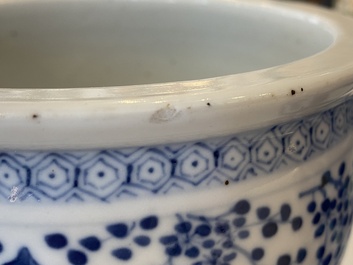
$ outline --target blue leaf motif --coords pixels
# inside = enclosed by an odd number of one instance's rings
[[[325,226],[326,225],[322,224],[316,229],[315,234],[315,238],[322,236],[325,230]]]
[[[120,248],[112,251],[112,255],[118,259],[125,261],[129,260],[130,258],[131,260],[132,255],[132,251],[128,248]]]
[[[48,246],[54,249],[60,249],[66,247],[68,243],[68,241],[65,235],[59,233],[55,233],[55,234],[46,235],[44,239]]]
[[[115,224],[107,226],[107,231],[115,237],[120,238],[125,238],[128,234],[128,226],[126,224],[122,223],[118,223],[116,224]]]
[[[190,231],[192,227],[191,223],[189,222],[182,222],[176,225],[175,226],[175,230],[179,233],[184,234],[190,232]]]
[[[88,260],[86,254],[78,250],[72,249],[70,250],[69,250],[67,255],[69,262],[73,265],[83,265],[87,264]]]
[[[173,235],[168,235],[170,236],[164,236],[160,238],[160,242],[164,245],[167,245],[172,244],[177,242],[178,240],[177,236]]]
[[[175,257],[180,255],[182,251],[181,246],[179,244],[175,244],[166,248],[166,253],[168,256]]]
[[[235,252],[230,254],[229,254],[223,257],[223,261],[225,262],[229,262],[235,259],[237,255]]]
[[[4,264],[2,265],[39,265],[32,257],[28,249],[29,248],[24,247],[20,249],[17,256],[14,260]]]
[[[142,236],[138,236],[134,238],[134,242],[138,245],[142,247],[146,247],[147,246],[151,243],[151,239],[147,236],[146,236],[140,235]]]
[[[149,216],[145,218],[140,221],[140,227],[145,230],[150,230],[155,229],[158,225],[158,217],[154,216]]]
[[[197,234],[203,237],[204,237],[208,236],[211,232],[211,227],[209,225],[203,224],[204,225],[199,225],[195,230],[195,234]]]
[[[281,206],[280,213],[282,221],[288,221],[289,217],[290,219],[291,212],[291,208],[289,204],[285,204]]]
[[[89,236],[91,237],[87,237],[79,241],[80,244],[87,249],[91,251],[98,251],[101,247],[101,242],[98,238],[94,236]]]
[[[191,247],[185,251],[185,255],[190,258],[195,258],[199,256],[200,252],[198,248],[194,246]]]

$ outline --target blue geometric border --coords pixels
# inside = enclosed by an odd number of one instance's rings
[[[169,194],[174,192],[226,185],[255,177],[269,174],[284,168],[293,166],[306,161],[333,146],[350,133],[353,126],[353,99],[324,112],[293,122],[274,126],[265,130],[260,130],[252,133],[196,142],[161,146],[94,151],[76,152],[0,152],[0,200],[12,202],[31,201],[42,202],[49,201],[53,202],[90,201],[112,202],[125,197],[134,197],[161,194]]]

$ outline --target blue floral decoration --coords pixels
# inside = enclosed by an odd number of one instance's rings
[[[351,175],[346,170],[346,163],[342,162],[339,168],[337,174],[333,175],[331,171],[326,171],[322,176],[322,180],[321,184],[311,189],[300,194],[300,197],[305,197],[309,196],[313,199],[311,201],[307,206],[307,211],[312,217],[312,223],[315,227],[312,237],[322,239],[322,243],[316,251],[316,257],[319,265],[324,265],[335,264],[340,258],[345,246],[347,235],[349,232],[353,217],[352,210],[353,205],[352,196],[352,184]],[[330,188],[334,191],[329,194],[328,190]]]
[[[69,240],[65,233],[56,232],[45,235],[43,239],[49,248],[54,251],[65,250],[68,263],[72,265],[84,265],[89,263],[90,256],[103,250],[105,244],[113,240],[117,246],[108,253],[118,261],[127,262],[139,253],[134,253],[132,245],[141,248],[147,248],[156,243],[163,247],[165,260],[161,261],[161,265],[168,265],[181,264],[176,262],[180,258],[187,259],[186,265],[228,265],[235,264],[240,257],[247,260],[252,265],[261,265],[267,255],[273,256],[267,242],[280,234],[283,229],[297,233],[303,228],[306,216],[294,215],[291,204],[283,202],[276,208],[265,205],[253,205],[251,200],[242,199],[235,202],[228,210],[216,215],[203,215],[191,213],[179,213],[175,215],[175,221],[170,228],[170,232],[160,236],[155,242],[150,235],[159,227],[161,221],[159,217],[155,215],[147,216],[139,220],[128,222],[119,221],[105,226],[105,231],[111,236],[102,239],[99,235],[90,234],[78,239],[79,248],[71,248]],[[353,210],[351,172],[346,171],[346,163],[342,161],[337,172],[327,171],[321,176],[321,181],[318,185],[299,193],[297,198],[300,200],[305,198],[308,202],[304,214],[311,215],[311,223],[314,227],[311,237],[314,241],[320,242],[319,248],[314,250],[318,265],[335,265],[341,257],[353,217]],[[299,245],[297,250],[289,249],[276,257],[275,265],[299,265],[305,263],[308,255],[314,249]],[[28,265],[39,265],[31,256],[27,248],[23,248],[16,259],[5,265]],[[252,241],[252,246],[243,243],[255,233],[263,238],[257,241]],[[129,239],[127,244],[125,239]]]
[[[28,248],[24,247],[20,249],[16,258],[12,261],[8,262],[2,265],[39,265],[32,257],[30,252],[29,252]]]

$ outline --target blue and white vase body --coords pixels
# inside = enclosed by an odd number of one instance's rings
[[[331,109],[296,121],[249,133],[214,139],[170,145],[110,150],[73,152],[1,152],[0,167],[1,214],[0,221],[0,263],[9,265],[116,264],[174,265],[227,265],[290,265],[294,264],[313,265],[334,265],[338,263],[344,251],[353,216],[352,195],[353,153],[352,145],[353,111],[352,99]]]

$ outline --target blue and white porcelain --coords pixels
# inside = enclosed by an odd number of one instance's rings
[[[0,3],[0,265],[317,265],[339,265],[350,232],[353,215],[353,20],[334,12],[307,5],[264,1],[192,0],[165,1],[159,0],[7,0]]]

